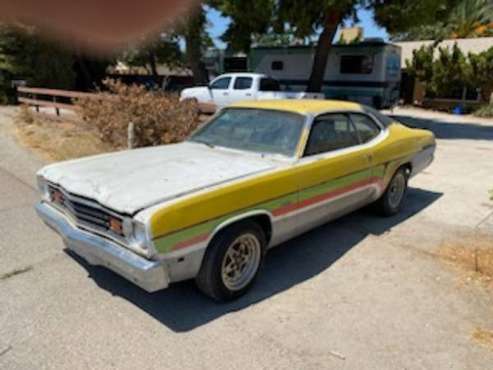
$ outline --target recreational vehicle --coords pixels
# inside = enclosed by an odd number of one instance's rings
[[[378,108],[386,108],[395,105],[399,98],[401,74],[401,51],[399,46],[379,40],[367,40],[353,44],[333,45],[330,52],[324,78],[322,91],[327,98],[355,101]],[[278,80],[284,89],[294,91],[302,91],[306,89],[311,70],[315,50],[313,46],[291,46],[287,47],[258,47],[252,48],[248,59],[250,71],[269,75]]]

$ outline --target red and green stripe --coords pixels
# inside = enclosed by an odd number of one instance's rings
[[[374,184],[381,186],[382,179],[384,174],[384,166],[371,170],[362,171],[342,178],[335,179],[325,183],[305,189],[297,194],[289,194],[279,198],[254,206],[250,208],[232,213],[173,233],[155,240],[155,244],[159,253],[165,253],[189,247],[207,240],[217,226],[234,216],[245,212],[260,209],[268,211],[275,217],[280,217],[299,210],[319,203],[326,202],[357,189]]]

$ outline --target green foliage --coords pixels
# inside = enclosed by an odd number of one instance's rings
[[[227,42],[231,49],[241,51],[249,51],[253,38],[259,35],[267,33],[272,25],[274,20],[274,16],[276,0],[212,0],[208,3],[216,9],[220,11],[223,16],[231,17],[231,22],[225,32],[221,37],[223,41]]]
[[[430,82],[433,77],[433,61],[434,57],[435,45],[431,44],[433,45],[423,46],[419,49],[413,50],[413,56],[412,61],[406,60],[406,67],[409,74],[414,77],[423,82]]]
[[[387,1],[372,0],[370,2],[374,9],[376,23],[387,29],[388,32],[392,34],[406,33],[418,27],[429,25],[433,26],[440,22],[445,22],[449,16],[450,10],[457,4],[459,0],[422,0],[418,1],[398,0],[385,0]]]
[[[292,45],[295,40],[295,36],[291,33],[278,33],[271,32],[255,37],[253,42],[256,46],[267,47],[277,47],[288,46]]]
[[[357,0],[325,0],[317,1],[295,0],[279,0],[278,21],[289,24],[293,29],[297,37],[306,37],[314,34],[322,27],[326,27],[328,17],[335,22],[337,27],[345,19],[349,17],[356,18],[356,14],[357,6],[362,5],[365,1]]]
[[[430,86],[431,91],[437,96],[441,97],[445,97],[453,95],[460,95],[463,88],[472,88],[469,82],[469,65],[465,56],[455,43],[454,46],[451,50],[447,47],[438,47],[438,58],[433,64],[433,75]]]
[[[489,36],[493,35],[493,6],[490,0],[441,0],[434,3],[439,7],[435,9],[437,16],[435,22],[422,22],[413,25],[412,22],[416,19],[409,19],[412,23],[406,26],[406,19],[394,19],[395,25],[388,28],[393,40],[399,41],[420,40],[441,40],[451,38],[465,38]],[[433,14],[433,2],[427,1],[422,2],[409,2],[411,6],[428,5],[428,12],[425,6],[418,19],[427,18],[427,13]],[[392,12],[388,12],[392,9],[382,6],[384,19],[391,18],[394,16]],[[377,12],[377,19],[383,15]]]
[[[177,37],[173,35],[163,35],[154,40],[143,42],[142,46],[129,49],[123,55],[123,61],[132,66],[145,68],[152,74],[157,74],[156,66],[163,64],[172,67],[182,66],[184,58],[178,44]]]
[[[73,69],[74,62],[71,54],[61,48],[56,44],[44,41],[35,36],[35,30],[31,28],[19,28],[0,24],[0,104],[14,101],[15,90],[11,85],[12,79],[21,79],[26,80],[29,86],[39,86],[53,88],[69,89],[73,87],[75,80],[75,73]]]
[[[493,21],[493,5],[490,0],[462,0],[453,10],[448,20],[449,25],[448,26],[450,33],[453,38],[467,38],[491,35],[493,30],[489,26]]]
[[[464,88],[471,90],[480,89],[482,101],[488,101],[490,96],[493,91],[493,48],[479,54],[474,54],[464,55],[456,43],[451,49],[447,47],[440,47],[435,44],[426,46],[422,46],[420,49],[413,51],[413,58],[411,62],[406,61],[406,65],[408,73],[426,84],[427,95],[431,97],[443,97],[460,96]]]
[[[470,73],[469,77],[471,84],[481,90],[481,97],[483,101],[489,101],[490,97],[493,92],[493,47],[486,51],[479,54],[469,54],[468,57],[470,68]]]
[[[75,76],[73,69],[73,58],[71,54],[54,43],[47,42],[35,36],[35,30],[31,29],[22,29],[4,25],[0,25],[0,70],[6,71],[10,76],[27,80],[30,86],[39,86],[55,88],[65,88],[69,89],[73,87]]]

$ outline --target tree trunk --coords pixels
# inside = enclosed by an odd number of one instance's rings
[[[158,75],[157,66],[156,57],[155,53],[151,50],[149,50],[148,53],[148,57],[150,68],[151,73],[153,77],[155,83],[159,82],[158,81]]]
[[[307,88],[307,92],[320,92],[322,88],[326,68],[329,54],[335,34],[336,34],[338,26],[341,21],[341,13],[333,11],[329,13],[325,16],[323,29],[318,39],[311,72]]]
[[[191,16],[186,27],[185,38],[187,63],[191,70],[193,75],[194,84],[208,84],[208,74],[204,64],[202,61],[202,34],[204,25],[203,14],[199,12]]]
[[[78,52],[76,52],[74,56],[76,63],[78,72],[76,78],[76,82],[77,88],[83,91],[90,91],[94,86],[94,79],[91,71],[88,65],[85,57]]]

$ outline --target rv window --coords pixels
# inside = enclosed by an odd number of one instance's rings
[[[260,81],[259,91],[279,91],[281,90],[279,82],[277,80],[269,78],[262,78]]]
[[[234,89],[237,90],[244,90],[249,89],[251,88],[253,79],[249,77],[237,77],[234,84]]]
[[[221,78],[213,82],[210,86],[211,89],[220,90],[225,90],[229,87],[231,79],[230,77],[224,77],[226,78]]]
[[[273,61],[271,65],[271,69],[274,70],[279,71],[284,69],[284,65],[282,61]]]
[[[371,56],[359,55],[345,55],[341,57],[340,72],[342,74],[368,74],[372,73],[373,67],[373,59]]]

